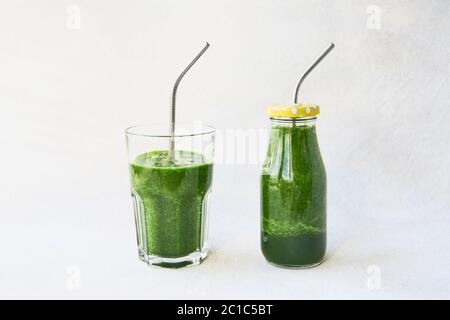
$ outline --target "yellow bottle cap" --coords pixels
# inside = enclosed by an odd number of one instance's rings
[[[320,107],[317,105],[303,103],[301,104],[276,104],[268,106],[268,115],[271,117],[296,118],[309,117],[314,117],[320,114]]]

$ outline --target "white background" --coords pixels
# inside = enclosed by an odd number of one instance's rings
[[[1,0],[0,5],[0,134],[2,153],[0,172],[0,298],[431,298],[450,298],[450,233],[449,229],[450,101],[450,1],[418,1],[345,0],[288,1],[221,1]],[[265,109],[269,103],[290,102],[298,76],[333,40],[337,48],[309,78],[303,88],[302,100],[322,105],[322,114],[318,123],[319,139],[328,174],[329,249],[326,262],[318,268],[298,272],[275,268],[266,263],[259,251],[259,165],[218,165],[215,169],[210,236],[212,255],[199,267],[176,270],[150,268],[138,261],[123,130],[129,125],[168,121],[171,88],[177,75],[207,40],[213,45],[185,79],[179,89],[178,120],[185,122],[200,120],[221,129],[261,129],[269,127]],[[378,30],[374,19],[372,5],[379,6],[381,23]],[[72,17],[78,7],[80,11],[80,29]]]

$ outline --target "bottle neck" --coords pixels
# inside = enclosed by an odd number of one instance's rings
[[[315,123],[317,118],[277,118],[270,118],[271,124],[268,146],[268,149],[263,167],[263,172],[272,176],[279,176],[286,180],[291,180],[295,171],[299,174],[308,168],[311,168],[310,162],[322,163],[317,137]]]
[[[316,117],[302,118],[290,118],[272,117],[271,119],[270,117],[271,126],[274,127],[291,127],[310,126],[314,126],[316,122],[317,118]]]

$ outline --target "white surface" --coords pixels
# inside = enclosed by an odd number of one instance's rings
[[[163,1],[49,0],[33,1],[3,0],[0,4],[0,87],[2,164],[0,168],[0,298],[450,298],[449,169],[450,109],[449,68],[450,46],[450,2],[442,1]],[[123,130],[131,124],[167,121],[171,84],[182,69],[207,39],[213,46],[180,86],[178,119],[185,122],[200,119],[222,130],[229,128],[268,128],[265,108],[269,103],[290,101],[299,74],[333,40],[337,48],[303,85],[304,100],[320,104],[319,138],[329,177],[329,246],[327,262],[317,268],[300,272],[278,269],[266,264],[259,250],[259,165],[221,165],[216,167],[212,203],[211,242],[214,251],[202,266],[175,271],[149,268],[137,259]],[[368,6],[377,5],[381,11],[381,29],[368,29]],[[80,30],[67,25],[67,6],[78,5],[81,13]],[[382,288],[377,288],[368,272],[378,269]]]

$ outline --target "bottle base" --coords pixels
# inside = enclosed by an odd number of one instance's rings
[[[324,259],[323,259],[318,262],[310,264],[302,265],[291,265],[277,264],[270,261],[266,260],[270,265],[280,268],[294,270],[310,269],[316,267],[320,265],[324,262]]]
[[[150,255],[139,249],[139,259],[144,262],[149,266],[152,266],[166,268],[179,268],[189,266],[193,266],[201,264],[207,257],[209,251],[205,249],[200,251],[196,251],[188,255],[181,257],[171,258],[158,256],[154,255]]]
[[[261,232],[261,250],[266,260],[271,264],[280,267],[290,269],[305,269],[315,267],[321,264],[325,258],[326,250],[326,232],[319,232],[303,234],[292,236],[286,236],[272,235]]]

